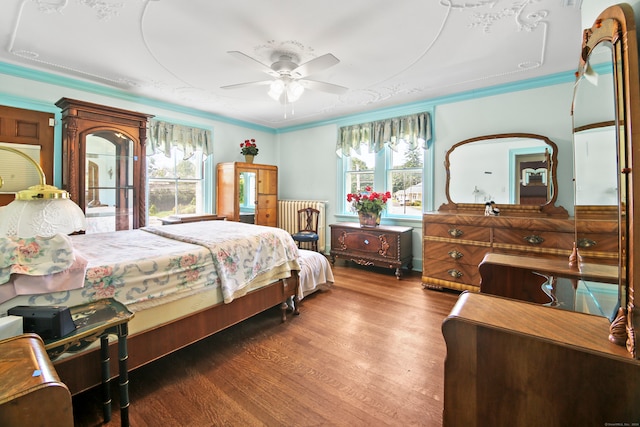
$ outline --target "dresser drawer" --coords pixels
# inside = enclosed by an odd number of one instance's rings
[[[465,225],[448,224],[440,223],[425,223],[423,232],[425,236],[429,236],[442,239],[454,239],[475,241],[490,242],[491,235],[490,228]]]
[[[567,233],[548,231],[543,231],[520,229],[508,229],[496,228],[493,232],[493,243],[494,247],[518,250],[536,251],[536,249],[541,251],[550,250],[555,252],[560,251],[569,251],[572,249],[574,237],[573,233]]]
[[[424,240],[423,249],[423,253],[424,259],[429,259],[444,262],[448,262],[453,261],[457,263],[478,266],[486,254],[490,249],[488,243],[484,245],[477,245],[461,244],[454,242],[435,242],[427,239]]]
[[[461,285],[467,285],[480,286],[480,274],[477,265],[470,265],[458,263],[453,261],[449,262],[445,262],[427,259],[423,261],[423,276],[428,276],[429,278],[448,282],[457,283]]]
[[[617,234],[599,233],[578,233],[577,246],[580,251],[612,252],[617,254],[618,250],[618,238]]]

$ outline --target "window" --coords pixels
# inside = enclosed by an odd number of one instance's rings
[[[392,201],[388,203],[387,212],[391,215],[399,215],[420,216],[422,212],[423,180],[424,160],[424,149],[418,146],[412,148],[404,140],[397,145],[395,150],[385,148],[389,153],[391,167],[387,171],[387,184],[386,189],[392,193]]]
[[[428,112],[414,115],[345,127],[341,128],[337,149],[344,174],[344,182],[342,198],[345,213],[350,213],[350,207],[346,202],[346,194],[360,192],[368,186],[379,192],[389,191],[393,198],[388,202],[385,216],[395,216],[418,217],[422,214],[423,196],[423,178],[426,145],[430,138],[430,121]]]
[[[162,218],[175,214],[203,214],[203,155],[201,151],[194,152],[188,159],[184,159],[184,152],[177,147],[173,147],[170,152],[171,156],[167,157],[164,153],[157,153],[153,155],[147,156],[148,198],[148,204],[149,224],[152,225]]]
[[[210,197],[207,197],[207,186],[206,177],[210,175],[211,160],[204,161],[212,152],[211,135],[210,130],[187,126],[156,120],[151,120],[150,125],[150,135],[147,158],[147,206],[149,219],[146,224],[155,225],[160,223],[159,219],[176,214],[201,214],[210,212]]]

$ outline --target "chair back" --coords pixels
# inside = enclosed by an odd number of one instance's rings
[[[320,211],[310,207],[305,208],[298,210],[298,232],[309,232],[318,233],[318,224]]]

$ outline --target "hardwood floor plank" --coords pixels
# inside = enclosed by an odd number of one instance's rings
[[[457,300],[458,293],[423,290],[419,271],[406,273],[401,280],[396,280],[392,270],[364,268],[351,263],[337,262],[334,268],[335,284],[330,290],[313,294],[302,301],[300,316],[291,317],[281,325],[277,307],[130,373],[130,418],[132,426],[322,426],[369,426],[373,425],[438,426],[442,424],[444,343],[440,326]],[[102,425],[100,389],[94,389],[74,397],[74,414],[77,427]],[[111,426],[119,426],[119,409],[115,407]],[[118,389],[113,385],[113,402],[117,407]]]

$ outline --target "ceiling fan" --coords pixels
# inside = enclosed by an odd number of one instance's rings
[[[277,51],[271,56],[274,61],[271,65],[267,65],[239,51],[228,51],[232,56],[253,66],[275,79],[269,80],[235,84],[220,87],[224,89],[234,89],[252,86],[269,85],[269,96],[283,104],[293,103],[301,96],[305,89],[320,91],[339,95],[345,93],[349,88],[325,82],[307,79],[307,76],[324,70],[341,62],[333,54],[326,54],[299,65],[296,54]]]

